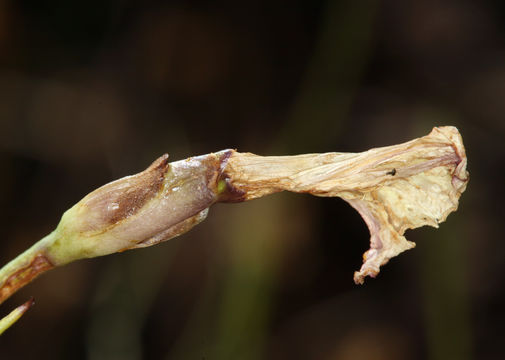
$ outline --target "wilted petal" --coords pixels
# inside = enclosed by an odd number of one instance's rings
[[[360,271],[355,273],[355,283],[362,283],[366,276],[376,276],[381,265],[400,253],[416,245],[403,237],[405,230],[427,225],[436,227],[445,220],[449,213],[457,209],[459,198],[466,187],[468,177],[465,152],[460,134],[455,127],[441,127],[433,129],[429,135],[402,144],[373,149],[360,153],[340,153],[310,154],[295,156],[263,157],[252,154],[234,153],[229,160],[226,169],[233,187],[245,199],[251,199],[284,190],[310,193],[317,196],[342,197],[358,211],[368,226],[371,235],[370,248],[364,255],[364,263]]]

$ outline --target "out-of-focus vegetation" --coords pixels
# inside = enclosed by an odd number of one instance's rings
[[[288,154],[329,151],[356,151],[400,142],[425,134],[435,125],[455,125],[461,130],[467,150],[471,180],[458,210],[439,230],[425,228],[406,234],[418,247],[391,262],[377,278],[358,288],[351,277],[368,242],[368,233],[358,214],[343,202],[285,194],[233,206],[214,206],[205,222],[188,234],[156,247],[76,263],[48,273],[1,306],[4,314],[34,294],[37,305],[0,339],[0,359],[426,359],[493,359],[503,357],[505,282],[505,242],[501,241],[505,175],[505,120],[505,8],[500,1],[274,1],[50,1],[0,0],[0,262],[5,263],[55,227],[62,212],[91,190],[111,180],[141,170],[162,153],[169,152],[172,160],[232,147],[261,154]]]

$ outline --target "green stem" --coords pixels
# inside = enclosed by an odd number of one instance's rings
[[[0,269],[0,304],[3,302],[19,289],[26,285],[44,272],[53,268],[54,266],[46,255],[46,250],[49,244],[53,242],[55,236],[55,232],[53,232],[36,243],[30,248],[18,256]]]
[[[13,311],[6,316],[2,319],[0,321],[0,335],[2,335],[4,331],[5,331],[17,321],[18,321],[23,314],[34,305],[34,299],[32,298],[26,302],[13,310]]]

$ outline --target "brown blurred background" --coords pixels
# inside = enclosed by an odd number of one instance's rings
[[[368,279],[363,287],[354,285],[351,277],[368,245],[368,231],[357,213],[343,201],[284,193],[248,203],[212,207],[208,219],[191,232],[159,246],[75,263],[46,274],[1,305],[1,315],[33,295],[37,305],[0,339],[0,359],[209,359],[504,359],[505,328],[505,242],[503,236],[505,161],[505,6],[503,1],[437,0],[248,1],[0,0],[0,262],[4,264],[56,227],[62,213],[91,190],[114,179],[140,171],[165,151],[175,160],[230,147],[266,155],[335,151],[355,151],[402,142],[428,133],[436,125],[456,125],[462,133],[467,150],[471,180],[458,209],[439,229],[424,228],[406,233],[418,246],[385,265],[377,279]]]

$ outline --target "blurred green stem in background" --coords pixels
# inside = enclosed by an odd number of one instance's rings
[[[366,64],[370,57],[373,28],[378,2],[374,0],[354,1],[328,1],[321,14],[320,32],[315,45],[315,49],[291,111],[291,121],[286,124],[274,150],[287,146],[287,153],[297,153],[309,151],[325,151],[339,133],[361,80]]]
[[[230,269],[225,280],[217,322],[216,338],[212,345],[211,359],[265,359],[264,348],[267,336],[272,304],[275,295],[277,267],[280,262],[282,238],[286,233],[278,224],[290,224],[285,214],[289,212],[283,197],[275,196],[264,202],[252,202],[243,207],[240,212],[230,211],[233,209],[226,209],[230,218],[226,220],[230,227],[222,227],[221,236],[225,239],[230,255]]]
[[[423,246],[419,248],[421,253],[420,266],[424,300],[426,337],[427,337],[428,358],[434,360],[458,359],[463,360],[472,359],[472,339],[470,318],[466,260],[467,242],[465,235],[463,216],[452,218],[443,226],[435,231],[429,230],[429,241],[423,241]]]
[[[177,247],[173,243],[171,247],[160,246],[140,251],[122,253],[114,258],[107,261],[100,277],[95,294],[95,298],[91,309],[87,332],[87,360],[135,360],[143,358],[142,339],[142,329],[153,302],[169,269],[172,257],[177,253]]]

